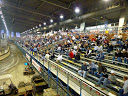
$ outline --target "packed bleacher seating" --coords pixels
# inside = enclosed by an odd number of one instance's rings
[[[55,35],[57,36],[51,36],[40,38],[37,39],[35,36],[33,39],[27,38],[27,40],[22,40],[21,42],[23,47],[24,45],[28,51],[29,50],[35,54],[33,55],[39,55],[42,60],[45,59],[49,59],[57,63],[62,66],[71,70],[75,73],[88,80],[92,82],[97,86],[98,88],[101,84],[102,90],[108,90],[108,91],[112,90],[117,94],[121,96],[128,96],[128,68],[127,70],[128,64],[128,41],[126,41],[121,40],[123,39],[115,38],[116,42],[114,45],[110,38],[110,41],[107,36],[103,35],[98,35],[93,38],[93,40],[86,36],[77,38],[74,36],[69,36],[65,37],[60,35]],[[44,48],[45,45],[45,47],[49,45],[49,44],[53,44],[52,45],[51,49],[50,47]],[[54,42],[59,41],[59,44]]]

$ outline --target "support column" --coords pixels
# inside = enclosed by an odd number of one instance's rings
[[[118,33],[122,33],[121,28],[122,30],[123,24],[124,26],[127,22],[128,18],[127,19],[128,13],[128,6],[127,8],[128,4],[126,2],[126,8],[122,10],[121,9],[121,14],[119,20],[119,24]]]

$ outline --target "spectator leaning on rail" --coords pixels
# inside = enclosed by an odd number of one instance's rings
[[[97,69],[96,65],[92,62],[90,61],[88,61],[89,65],[89,73],[94,75],[94,73]]]
[[[103,81],[103,86],[102,90],[104,90],[105,89],[107,85],[111,84],[115,84],[116,82],[115,72],[112,70],[110,75],[108,77],[107,73],[105,76],[104,74],[102,78],[101,76],[96,86],[98,86],[96,87],[100,86],[100,85]]]
[[[128,96],[128,76],[124,76],[123,78],[124,82],[123,88],[119,90],[119,92],[120,96]]]
[[[98,72],[95,72],[94,74],[95,76],[100,78],[101,77],[107,72],[107,70],[100,62],[98,65]]]
[[[80,70],[78,71],[79,75],[83,77],[84,79],[86,76],[86,74],[88,70],[87,67],[86,63],[84,61],[83,65],[82,65]]]

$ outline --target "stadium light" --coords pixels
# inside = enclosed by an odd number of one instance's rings
[[[61,14],[60,17],[62,19],[65,17]]]
[[[53,19],[51,19],[50,22],[53,23]]]
[[[108,2],[110,0],[105,0],[103,1]]]
[[[46,22],[44,22],[44,25],[46,25]]]
[[[75,9],[75,13],[79,13],[80,11],[80,10],[77,6]]]

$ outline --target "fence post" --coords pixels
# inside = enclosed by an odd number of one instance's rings
[[[80,79],[80,96],[82,96],[82,81]]]
[[[67,73],[67,96],[69,96],[69,73]]]
[[[57,95],[58,93],[58,65],[57,67]]]
[[[49,82],[49,73],[50,75],[49,68],[49,59],[48,61],[48,85],[50,85]]]

